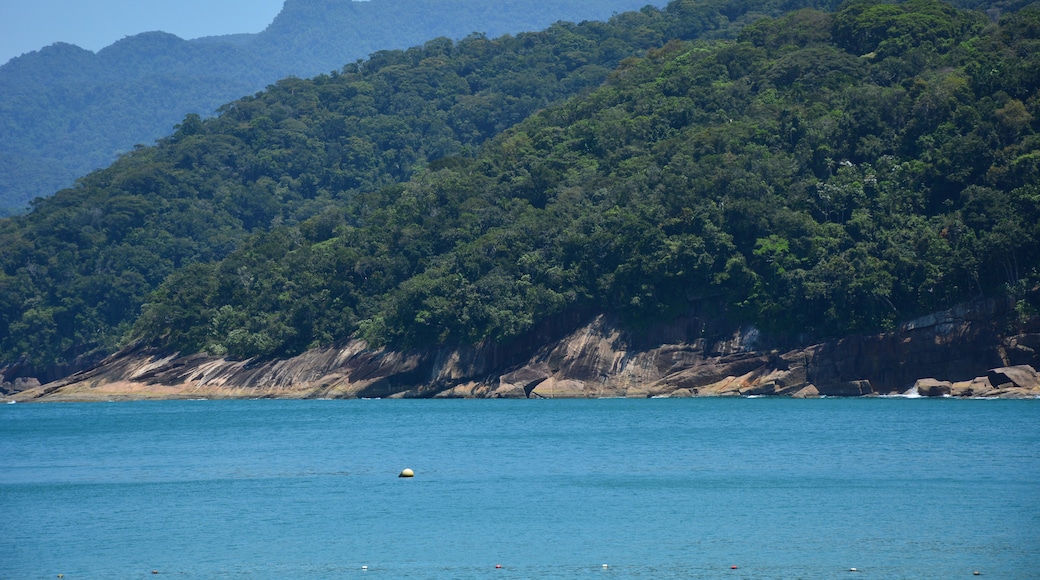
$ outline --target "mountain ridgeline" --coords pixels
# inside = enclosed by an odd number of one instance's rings
[[[557,21],[603,20],[618,12],[665,4],[665,0],[289,0],[264,32],[184,40],[164,32],[147,32],[125,38],[95,53],[62,42],[11,60],[0,68],[0,216],[24,212],[29,201],[72,185],[75,179],[108,164],[138,144],[149,144],[164,136],[189,112],[209,117],[219,106],[290,76],[305,78],[335,70],[379,50],[402,49],[442,36],[457,40],[478,32],[493,38],[503,34],[541,29]],[[744,22],[762,15],[775,16],[797,7],[836,8],[838,0],[723,2],[710,0],[703,5],[717,14],[705,16],[731,36]],[[957,0],[958,7],[1013,9],[1026,0]]]
[[[560,24],[542,32],[497,39],[436,40],[407,51],[383,51],[336,74],[283,81],[263,93],[229,104],[210,121],[191,116],[156,147],[138,149],[58,195],[35,202],[31,213],[0,222],[3,263],[0,272],[0,356],[20,374],[61,374],[132,341],[173,349],[241,357],[280,357],[355,336],[397,348],[517,340],[550,318],[577,312],[616,312],[632,326],[668,319],[704,303],[792,343],[888,329],[898,321],[982,296],[1013,295],[1023,314],[1036,313],[1040,255],[1040,8],[1032,6],[993,19],[932,0],[912,0],[903,4],[847,3],[834,13],[805,9],[748,23],[731,39],[702,37],[727,25],[718,7],[682,0],[617,16],[606,23]]]
[[[290,0],[264,32],[186,40],[161,32],[149,32],[125,38],[96,53],[61,43],[16,58],[0,68],[0,216],[20,212],[34,197],[50,195],[90,171],[107,165],[139,143],[150,144],[167,134],[189,112],[209,117],[219,106],[289,76],[308,77],[336,70],[379,50],[406,48],[440,36],[459,39],[476,32],[492,36],[541,29],[555,22],[605,19],[616,13],[640,8],[645,4],[664,4],[663,0],[367,0]]]

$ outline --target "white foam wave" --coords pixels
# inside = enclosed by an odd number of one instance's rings
[[[879,398],[904,398],[911,399],[926,398],[920,394],[916,386],[914,386],[909,389],[901,393],[896,393],[883,395],[879,395]]]

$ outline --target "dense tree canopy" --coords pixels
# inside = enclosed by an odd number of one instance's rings
[[[0,67],[0,216],[23,212],[29,200],[71,185],[76,178],[107,164],[138,143],[150,144],[169,133],[171,127],[190,111],[207,117],[224,103],[255,92],[286,76],[308,77],[334,70],[378,50],[406,48],[440,36],[458,39],[477,31],[491,36],[541,29],[559,20],[605,19],[616,13],[640,8],[645,4],[664,5],[665,0],[365,0],[290,0],[264,32],[186,40],[161,32],[148,32],[127,37],[95,53],[62,42],[15,59]]]
[[[308,80],[288,78],[255,95],[224,106],[218,118],[205,120],[189,114],[173,134],[155,147],[138,147],[111,166],[81,179],[75,188],[36,201],[30,214],[0,221],[0,366],[20,361],[41,368],[72,363],[80,356],[110,352],[139,313],[143,297],[174,271],[191,264],[217,261],[237,246],[249,232],[298,222],[344,202],[357,193],[405,180],[430,159],[472,154],[487,139],[543,107],[599,85],[620,61],[664,42],[675,22],[654,8],[615,16],[610,22],[562,23],[542,32],[491,39],[477,34],[457,42],[442,38],[405,51],[381,51],[338,72]]]
[[[694,3],[681,0],[666,9],[623,14],[608,24],[560,25],[544,33],[497,40],[436,41],[410,51],[381,53],[337,75],[282,82],[268,92],[231,104],[211,122],[190,117],[159,147],[139,150],[66,193],[38,203],[31,215],[0,223],[4,262],[0,283],[0,314],[10,330],[0,338],[6,359],[39,357],[41,366],[91,350],[110,351],[120,338],[241,357],[286,355],[356,335],[378,344],[409,346],[511,340],[549,317],[572,310],[618,312],[634,324],[672,316],[705,299],[770,332],[799,341],[890,328],[896,321],[985,295],[1019,294],[1040,281],[1040,8],[1003,14],[995,24],[983,13],[957,11],[935,0],[914,0],[898,5],[853,2],[832,13],[804,9],[744,26],[736,39],[697,40],[696,26],[716,26]],[[640,58],[624,58],[601,87],[556,105],[558,98],[599,85],[610,61],[652,43],[660,46]]]

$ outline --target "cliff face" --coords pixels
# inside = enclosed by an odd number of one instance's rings
[[[992,301],[955,308],[906,323],[897,332],[851,338],[793,349],[775,348],[753,328],[737,328],[710,312],[689,315],[670,324],[634,331],[608,316],[561,318],[515,344],[405,352],[369,348],[357,340],[340,347],[310,351],[291,359],[268,361],[235,361],[201,355],[164,354],[141,348],[124,350],[94,368],[46,385],[5,383],[5,389],[14,400],[95,400],[165,398],[233,398],[492,397],[521,398],[781,395],[799,397],[916,393],[925,396],[1040,397],[1040,319],[1009,335],[1005,333],[1014,311],[1009,301]]]

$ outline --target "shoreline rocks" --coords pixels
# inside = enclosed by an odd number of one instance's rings
[[[89,401],[202,398],[542,398],[784,396],[795,398],[880,396],[1040,398],[1040,353],[1040,319],[1009,337],[1002,334],[1014,305],[1006,301],[988,301],[963,306],[911,321],[892,333],[858,336],[803,347],[783,348],[752,327],[735,327],[708,307],[664,325],[632,332],[610,316],[560,317],[510,345],[488,345],[403,352],[371,348],[357,340],[337,347],[313,350],[289,359],[239,361],[197,354],[182,356],[141,347],[127,348],[90,369],[50,383],[3,383],[6,401]]]

